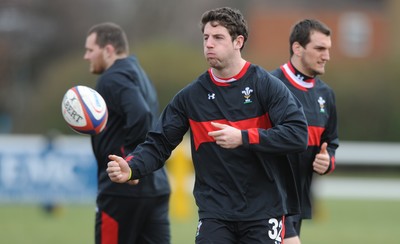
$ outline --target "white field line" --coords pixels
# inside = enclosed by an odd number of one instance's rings
[[[400,200],[400,179],[388,179],[380,178],[382,179],[370,178],[348,178],[340,177],[331,178],[328,176],[324,176],[313,180],[315,181],[313,183],[314,188],[314,192],[318,197],[327,198],[336,198],[349,199],[353,198],[358,199],[385,199]]]

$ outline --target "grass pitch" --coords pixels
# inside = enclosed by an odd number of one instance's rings
[[[400,219],[400,201],[376,200],[355,200],[323,199],[316,202],[316,213],[314,219],[310,221],[304,221],[301,236],[302,242],[308,244],[346,244],[361,243],[365,244],[380,243],[398,243],[398,238],[396,234],[399,230],[398,220]],[[56,208],[50,214],[38,205],[0,205],[0,243],[15,244],[47,244],[94,243],[94,205],[67,205]],[[193,243],[197,224],[197,216],[194,205],[192,211],[186,219],[179,219],[171,217],[172,244],[188,244]]]

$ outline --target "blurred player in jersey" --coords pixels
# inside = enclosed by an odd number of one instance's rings
[[[148,131],[152,129],[158,117],[158,101],[156,91],[151,81],[135,56],[129,54],[129,47],[126,35],[120,26],[113,23],[101,23],[89,28],[85,44],[86,51],[84,57],[90,64],[90,72],[99,75],[95,88],[103,97],[107,105],[109,115],[106,127],[100,134],[91,137],[92,147],[98,166],[98,190],[96,202],[95,244],[125,244],[129,243],[142,244],[170,244],[170,230],[168,213],[170,188],[167,176],[164,167],[156,171],[141,180],[141,184],[135,185],[114,183],[109,178],[106,171],[109,153],[125,156],[144,140]]]
[[[305,19],[295,24],[292,29],[289,40],[290,44],[290,60],[271,73],[283,81],[283,82],[302,103],[308,124],[309,137],[307,150],[303,152],[289,155],[290,160],[295,174],[301,206],[301,214],[287,217],[285,221],[286,228],[285,239],[285,244],[296,244],[300,243],[300,232],[302,219],[308,219],[312,218],[312,201],[311,184],[314,172],[322,176],[331,172],[335,169],[335,152],[339,145],[337,129],[337,119],[335,97],[333,90],[318,77],[325,73],[325,65],[330,59],[331,37],[330,38],[331,31],[326,25],[317,20],[311,19]]]
[[[282,82],[259,66],[242,59],[241,52],[248,37],[248,30],[246,22],[240,11],[226,7],[206,11],[201,18],[204,54],[210,68],[179,92],[165,108],[154,131],[149,132],[145,142],[138,146],[135,151],[125,158],[110,155],[107,172],[112,181],[122,183],[140,178],[163,166],[165,161],[180,142],[188,130],[190,130],[192,158],[195,170],[195,183],[193,193],[198,207],[199,221],[195,239],[196,244],[220,243],[229,244],[243,243],[250,244],[277,244],[283,242],[284,224],[284,216],[288,214],[299,213],[299,206],[295,184],[286,154],[306,150],[308,135],[306,120],[299,102]]]

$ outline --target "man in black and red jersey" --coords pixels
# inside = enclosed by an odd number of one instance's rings
[[[99,75],[96,85],[96,89],[103,97],[107,105],[109,115],[106,127],[100,134],[91,137],[93,151],[97,161],[98,171],[98,188],[96,204],[95,244],[124,244],[128,243],[147,244],[170,244],[170,228],[168,215],[170,190],[167,174],[164,168],[153,172],[143,179],[140,185],[118,184],[111,181],[106,172],[109,154],[117,154],[123,156],[132,150],[145,139],[147,133],[155,124],[159,115],[157,94],[155,88],[146,73],[141,66],[136,56],[129,54],[129,47],[126,35],[121,27],[113,23],[100,23],[90,28],[86,38],[84,59],[90,63],[90,72]]]
[[[248,37],[247,25],[241,13],[237,10],[225,7],[211,10],[204,13],[201,20],[204,54],[210,68],[178,93],[166,107],[161,116],[155,129],[149,132],[145,142],[140,145],[126,159],[110,154],[107,172],[112,181],[122,183],[130,180],[140,184],[138,179],[163,166],[172,151],[181,141],[186,132],[190,129],[192,157],[195,170],[194,196],[198,207],[199,220],[196,236],[196,243],[267,243],[278,244],[283,240],[285,215],[299,213],[299,206],[295,184],[287,154],[306,150],[308,136],[306,120],[300,103],[282,82],[260,67],[241,58],[241,51]]]
[[[299,153],[288,155],[294,171],[301,205],[301,214],[287,217],[285,221],[286,229],[285,244],[291,244],[300,243],[300,231],[302,219],[310,219],[312,216],[312,203],[311,184],[314,172],[320,175],[324,175],[332,172],[335,168],[335,152],[339,145],[337,129],[337,118],[334,91],[317,76],[325,73],[325,65],[330,58],[329,51],[331,47],[330,29],[324,24],[317,20],[311,19],[305,19],[294,25],[289,39],[290,45],[290,61],[284,64],[279,68],[271,73],[283,81],[283,82],[301,102],[307,119],[309,135],[308,147],[306,151]]]

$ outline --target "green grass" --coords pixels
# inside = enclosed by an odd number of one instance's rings
[[[316,214],[312,221],[304,221],[301,236],[302,242],[306,244],[334,244],[361,243],[365,244],[380,243],[396,243],[398,238],[396,234],[399,230],[398,220],[400,219],[400,201],[366,200],[350,200],[324,199],[318,201],[316,205]],[[35,205],[0,205],[0,243],[15,244],[48,244],[93,243],[94,205],[68,205],[60,207],[52,214],[47,214],[39,207]],[[197,224],[197,216],[193,205],[192,211],[186,220],[171,218],[172,238],[172,244],[187,244],[194,243],[194,236]]]
[[[55,243],[59,244],[68,243],[93,243],[92,232],[93,234],[94,212],[94,207],[89,205],[64,206],[55,210],[54,214],[47,214],[41,207],[34,205],[0,205],[0,242],[12,244],[46,244]]]
[[[396,233],[400,230],[398,221],[400,217],[400,201],[362,200],[347,200],[325,199],[317,202],[317,210],[313,220],[305,220],[303,226],[301,236],[302,242],[308,244],[330,244],[339,243],[343,244],[352,243],[372,244],[379,243],[398,243],[398,237]]]

